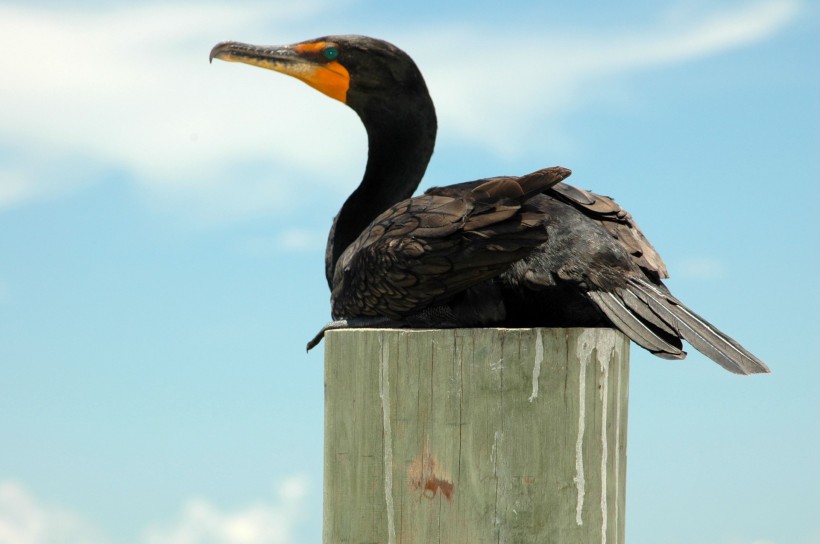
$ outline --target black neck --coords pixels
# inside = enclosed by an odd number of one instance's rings
[[[406,97],[394,97],[388,101],[373,101],[358,108],[350,104],[360,116],[368,134],[368,161],[362,182],[348,198],[335,218],[328,242],[326,257],[326,271],[328,282],[331,287],[335,265],[340,255],[379,214],[398,202],[410,197],[421,181],[433,151],[436,133],[436,116],[430,96],[425,92],[422,96]]]

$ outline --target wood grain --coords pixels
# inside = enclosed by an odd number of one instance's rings
[[[360,329],[329,331],[326,337],[326,375],[324,509],[324,540],[325,544],[359,543],[584,543],[623,543],[624,527],[629,339],[613,329],[483,329],[405,330]]]

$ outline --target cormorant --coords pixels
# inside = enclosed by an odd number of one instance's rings
[[[355,110],[367,130],[369,150],[363,181],[344,203],[331,227],[326,254],[326,271],[334,321],[308,345],[316,345],[327,328],[350,326],[504,326],[615,327],[649,351],[663,358],[682,359],[682,339],[731,372],[741,374],[769,372],[768,366],[673,297],[661,280],[668,277],[664,263],[628,213],[611,199],[560,182],[571,173],[557,166],[520,177],[489,178],[429,190],[422,196],[409,198],[420,183],[433,151],[437,127],[435,109],[424,80],[412,58],[389,42],[363,36],[326,36],[287,46],[260,46],[223,41],[212,49],[209,57],[257,66],[293,76]]]

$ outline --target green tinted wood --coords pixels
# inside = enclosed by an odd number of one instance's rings
[[[623,543],[624,527],[629,339],[612,329],[506,329],[372,330],[329,331],[326,336],[326,394],[324,504],[324,540],[325,544],[359,543],[568,543]]]

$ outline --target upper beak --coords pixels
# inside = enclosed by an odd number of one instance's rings
[[[279,66],[301,61],[305,62],[293,49],[287,46],[259,46],[232,41],[220,42],[212,48],[209,57],[209,63],[215,58],[231,62],[240,62],[271,69],[275,66]]]

